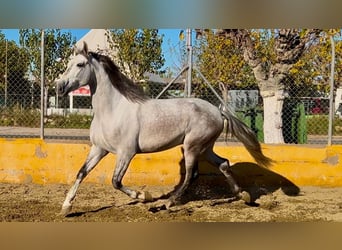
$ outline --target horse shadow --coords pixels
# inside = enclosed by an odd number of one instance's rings
[[[231,167],[234,178],[243,191],[249,192],[250,198],[250,202],[246,202],[247,205],[254,206],[260,205],[254,202],[263,195],[266,195],[274,192],[280,188],[284,194],[290,196],[298,196],[301,189],[288,179],[285,177],[268,169],[251,162],[242,162],[232,165]],[[211,200],[232,198],[233,195],[225,178],[219,170],[209,164],[200,162],[198,168],[199,174],[197,178],[192,181],[189,187],[181,198],[180,203],[184,204],[190,201],[203,200],[207,199]],[[174,191],[183,182],[185,171],[184,161],[180,161],[181,171],[181,177],[179,183],[176,185]],[[172,194],[173,191],[166,195],[163,199]]]
[[[93,213],[97,213],[103,210],[107,210],[115,206],[113,205],[106,205],[108,206],[104,206],[96,209],[85,211],[81,211],[73,212],[69,214],[68,214],[64,217],[69,218],[80,217],[86,214]]]
[[[244,204],[251,206],[260,206],[256,202],[262,195],[266,195],[272,193],[280,188],[287,196],[297,196],[300,192],[300,188],[283,176],[268,169],[251,162],[242,162],[232,165],[231,167],[234,178],[243,191],[249,192],[250,198],[250,202]],[[179,201],[180,204],[185,204],[191,201],[208,200],[221,200],[225,202],[212,203],[217,204],[234,201],[233,197],[234,197],[224,176],[218,169],[211,165],[200,161],[198,165],[198,170],[199,174],[192,180],[190,185],[182,196]],[[169,198],[178,186],[182,184],[184,180],[185,170],[184,159],[179,162],[180,168],[180,173],[181,177],[179,181],[175,186],[173,190],[158,197],[154,197],[152,201],[147,201],[142,203],[148,203]],[[91,211],[77,212],[71,213],[66,217],[78,217],[88,213],[95,213],[112,208],[115,205],[109,205]],[[152,207],[148,211],[155,212],[166,209],[164,205],[156,208]],[[134,205],[140,202],[139,200],[134,200],[126,205]]]

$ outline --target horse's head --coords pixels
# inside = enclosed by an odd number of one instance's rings
[[[84,85],[88,85],[92,78],[92,72],[90,62],[90,58],[88,54],[88,49],[87,45],[84,41],[81,46],[75,48],[75,54],[69,62],[66,70],[58,80],[56,80],[56,85],[57,93],[62,96],[66,95],[72,91],[77,89]]]

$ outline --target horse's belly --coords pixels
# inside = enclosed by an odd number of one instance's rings
[[[176,131],[171,129],[173,128],[169,128],[166,130],[152,130],[148,133],[141,133],[139,137],[139,147],[140,151],[144,153],[161,151],[164,150],[174,147],[183,143],[184,137],[184,133],[180,131]]]

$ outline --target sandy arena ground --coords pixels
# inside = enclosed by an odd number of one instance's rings
[[[61,205],[70,186],[58,184],[39,185],[35,184],[16,184],[0,183],[0,221],[51,222],[61,221],[72,222],[164,222],[171,221],[178,222],[182,221],[199,222],[292,222],[315,221],[342,221],[342,188],[302,187],[298,193],[298,187],[276,187],[272,189],[254,188],[251,193],[255,202],[248,204],[241,200],[229,202],[229,191],[226,185],[214,185],[210,182],[196,180],[188,190],[181,200],[181,204],[173,207],[169,210],[157,209],[166,200],[160,200],[148,203],[143,203],[132,199],[119,191],[115,190],[109,185],[86,183],[82,184],[76,197],[72,211],[67,218],[59,215]],[[155,198],[168,193],[175,187],[149,187],[134,187],[138,189],[149,191]]]

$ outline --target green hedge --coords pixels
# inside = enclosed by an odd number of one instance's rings
[[[0,126],[30,127],[40,127],[40,111],[32,109],[23,109],[17,106],[7,108],[0,108]],[[53,115],[45,117],[44,122],[45,127],[50,128],[89,128],[93,116],[77,114],[69,114],[65,116],[59,115]]]
[[[312,116],[307,116],[307,128],[308,134],[313,135],[327,135],[328,133],[329,118],[328,115],[310,115]],[[342,135],[342,119],[336,116],[334,119],[333,124],[333,135]]]
[[[18,106],[13,106],[15,107],[5,108],[0,108],[0,126],[8,126],[35,127],[39,127],[40,125],[40,112],[39,110],[29,109],[23,109]]]
[[[91,120],[92,122],[92,116],[87,115],[75,114],[69,114],[65,116],[57,115],[52,115],[45,118],[47,118],[45,122],[45,127],[50,128],[78,128],[83,129],[90,128]]]

